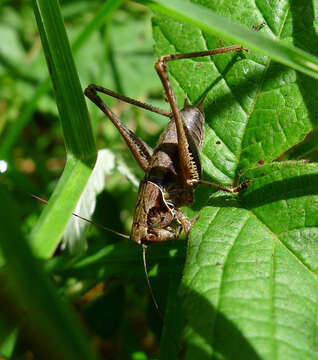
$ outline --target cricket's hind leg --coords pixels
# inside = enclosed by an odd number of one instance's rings
[[[176,60],[193,58],[207,56],[213,56],[213,55],[231,52],[237,52],[246,49],[239,45],[234,45],[210,50],[188,53],[167,55],[160,57],[155,66],[157,72],[164,88],[166,96],[170,105],[173,118],[176,124],[178,140],[178,148],[180,167],[185,182],[192,186],[191,182],[199,179],[200,175],[194,165],[193,159],[195,158],[195,154],[191,153],[190,141],[188,138],[185,127],[170,81],[167,69],[167,62]]]
[[[252,181],[249,179],[247,180],[246,180],[237,186],[233,187],[228,186],[224,186],[206,181],[202,180],[198,180],[195,184],[202,185],[218,190],[221,190],[230,193],[238,193],[243,190],[244,190],[248,187],[248,183]]]

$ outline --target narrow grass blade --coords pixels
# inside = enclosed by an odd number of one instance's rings
[[[235,23],[231,20],[223,17],[204,7],[186,0],[154,0],[152,1],[141,1],[146,5],[158,13],[166,15],[176,20],[188,23],[198,27],[208,33],[236,42],[270,57],[279,62],[295,69],[318,80],[318,59],[310,54],[298,48],[282,43]]]
[[[37,255],[44,258],[51,257],[61,238],[64,229],[92,171],[96,159],[97,153],[87,109],[77,73],[57,0],[48,2],[43,0],[34,0],[33,4],[35,15],[55,92],[56,99],[62,125],[67,153],[67,161],[65,170],[52,196],[48,205],[43,212],[36,227],[32,230],[31,239],[34,250]]]
[[[48,2],[43,0],[34,1],[34,11],[50,73],[54,88],[58,108],[62,124],[66,147],[68,155],[72,154],[76,157],[84,160],[91,164],[94,163],[96,156],[96,149],[88,114],[77,72],[75,66],[60,10],[57,0]]]
[[[70,217],[87,182],[92,171],[92,168],[81,161],[72,157],[68,157],[66,166],[57,186],[48,203],[44,209],[38,222],[31,233],[31,239],[34,251],[39,256],[45,258],[49,258],[54,252],[63,234],[65,228]]]

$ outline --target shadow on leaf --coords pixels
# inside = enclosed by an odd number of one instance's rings
[[[239,328],[230,320],[219,311],[204,297],[192,289],[182,284],[181,295],[184,300],[184,306],[188,325],[200,338],[188,348],[191,358],[204,359],[213,359],[220,358],[228,360],[233,359],[237,360],[242,359],[246,360],[251,359],[256,360],[261,358]]]
[[[252,209],[263,205],[281,200],[285,200],[305,196],[318,194],[318,174],[313,174],[311,175],[304,175],[281,180],[282,181],[275,181],[257,189],[253,191],[253,183],[250,184],[248,192],[240,194],[240,199],[241,207],[248,209]],[[256,178],[255,183],[256,185],[257,179]]]

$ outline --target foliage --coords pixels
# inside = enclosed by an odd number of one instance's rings
[[[271,162],[275,160],[302,159],[305,154],[301,151],[307,138],[316,129],[317,104],[314,98],[318,90],[316,81],[274,62],[269,58],[252,52],[242,55],[217,56],[213,59],[186,60],[170,65],[170,71],[175,83],[194,101],[203,93],[207,94],[205,109],[207,126],[203,154],[204,169],[207,177],[220,182],[237,182],[249,178],[253,180],[237,200],[216,193],[202,210],[191,234],[181,293],[191,332],[187,355],[189,359],[216,356],[227,358],[248,358],[316,358],[318,347],[312,332],[317,328],[315,313],[317,306],[317,234],[316,197],[317,165],[301,161]],[[265,17],[267,25],[260,31],[288,43],[293,42],[308,51],[313,49],[307,45],[315,43],[314,31],[309,41],[307,31],[309,22],[314,30],[317,9],[311,4],[281,2],[272,8],[253,8],[248,1],[235,6],[235,11],[227,4],[223,7],[202,1],[201,3],[224,15],[230,14],[250,29]],[[217,40],[201,30],[178,24],[162,15],[154,19],[154,32],[158,54],[199,50],[216,47]],[[313,146],[306,157],[316,161],[315,150]],[[307,14],[306,24],[298,17],[300,13]],[[199,79],[193,87],[194,79]]]
[[[1,292],[5,300],[0,320],[1,355],[10,357],[13,350],[20,355],[24,348],[14,344],[21,329],[16,330],[16,313],[29,309],[27,318],[35,332],[39,331],[37,322],[32,320],[32,312],[39,308],[45,314],[45,303],[52,301],[52,324],[73,331],[61,314],[72,312],[59,304],[56,293],[71,301],[86,325],[89,342],[79,332],[70,343],[86,358],[92,358],[87,343],[93,343],[101,357],[109,359],[144,359],[157,357],[161,330],[161,359],[177,358],[179,340],[184,337],[186,344],[185,358],[263,359],[316,359],[318,353],[316,312],[318,299],[317,272],[317,141],[317,74],[315,70],[318,9],[314,1],[215,1],[201,0],[192,2],[175,0],[140,1],[155,11],[151,27],[151,11],[135,2],[126,2],[116,11],[119,1],[61,1],[61,9],[72,45],[72,54],[68,49],[62,23],[49,27],[58,17],[51,2],[34,1],[41,36],[54,84],[54,94],[50,86],[35,20],[28,2],[4,3],[1,10],[0,47],[1,108],[5,110],[0,116],[0,155],[8,164],[5,181],[16,185],[9,189],[13,199],[3,203],[2,213],[10,217],[8,223],[2,215],[1,247],[8,266],[0,280],[11,279],[13,291]],[[221,36],[223,47],[239,40],[252,51],[170,62],[169,72],[180,106],[186,93],[193,104],[205,94],[206,129],[202,158],[204,179],[232,185],[251,178],[248,189],[237,197],[201,188],[196,190],[196,202],[187,212],[190,216],[200,215],[192,231],[185,260],[185,241],[153,246],[148,250],[150,276],[161,310],[165,310],[165,325],[163,329],[147,293],[141,261],[141,251],[136,245],[93,227],[84,230],[88,247],[86,253],[70,254],[58,248],[52,258],[41,267],[20,244],[23,237],[28,237],[43,258],[51,257],[92,168],[94,145],[89,133],[76,120],[87,115],[81,91],[72,84],[78,73],[82,87],[94,83],[167,109],[154,68],[153,35],[156,55],[204,50],[217,47]],[[136,195],[136,180],[142,176],[113,127],[92,104],[88,104],[97,148],[106,148],[112,160],[105,177],[105,191],[98,196],[93,220],[121,232],[129,232]],[[137,134],[153,146],[165,125],[166,119],[104,97],[106,101]],[[40,209],[19,188],[47,197],[55,189],[55,196],[46,210],[48,227],[41,229]],[[100,191],[101,172],[97,172],[85,194],[94,198]],[[24,305],[17,300],[29,291],[24,287],[33,281],[37,291],[26,296]],[[44,273],[54,276],[56,291],[48,285]],[[84,197],[76,209],[92,210]],[[21,220],[20,231],[11,224],[18,214]],[[40,357],[42,350],[33,342],[31,350]],[[264,21],[265,25],[257,32],[250,29]],[[177,289],[182,271],[184,275],[178,295]],[[58,124],[58,116],[63,121],[63,135]],[[305,51],[305,55],[292,48],[292,44]],[[80,164],[73,173],[72,161]],[[66,142],[67,155],[64,154],[63,137]],[[20,208],[10,208],[16,201]],[[12,311],[11,298],[16,307]],[[67,164],[61,177],[66,158]]]

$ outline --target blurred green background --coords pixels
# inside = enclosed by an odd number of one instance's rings
[[[39,202],[29,196],[25,190],[48,200],[65,166],[65,148],[52,87],[45,85],[48,73],[40,38],[30,1],[1,1],[0,16],[0,149],[1,168],[7,170],[1,177],[1,185],[7,188],[18,205],[19,225],[27,237],[35,224],[43,207]],[[105,359],[144,359],[158,355],[161,324],[147,293],[146,284],[142,270],[140,249],[136,249],[137,257],[133,260],[141,271],[123,279],[109,277],[103,284],[96,275],[61,273],[57,279],[64,296],[71,298],[85,323],[92,342]],[[74,56],[83,90],[90,83],[98,84],[137,99],[164,108],[168,108],[162,96],[162,88],[153,67],[156,60],[153,50],[150,10],[127,0],[114,14],[113,18],[95,31]],[[129,234],[138,189],[137,185],[143,175],[131,156],[115,128],[95,106],[87,101],[98,149],[107,148],[115,154],[115,165],[107,176],[105,189],[98,198],[94,221]],[[127,125],[153,147],[160,132],[165,126],[167,119],[106,97],[105,100]],[[60,5],[71,44],[105,2],[96,0],[82,1],[62,0]],[[119,243],[122,239],[91,226],[87,231],[87,237],[93,240],[94,248],[103,248],[105,244]],[[157,294],[161,293],[159,301],[163,307],[167,287],[164,281],[153,279],[153,286]]]

